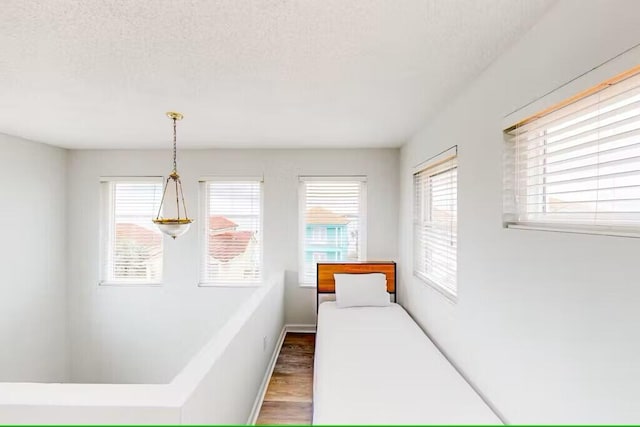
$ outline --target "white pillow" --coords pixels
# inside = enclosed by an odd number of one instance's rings
[[[390,296],[387,290],[387,285],[386,276],[382,273],[350,274],[344,274],[334,273],[335,282],[336,304],[338,308],[365,306],[386,306],[390,305]]]

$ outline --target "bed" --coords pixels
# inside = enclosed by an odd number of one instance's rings
[[[339,308],[335,301],[321,302],[318,296],[319,303],[314,374],[313,424],[502,424],[500,420],[447,360],[400,305],[393,303],[380,307],[363,306]],[[352,274],[382,272],[387,277],[387,291],[395,294],[395,263],[360,263],[356,264],[318,264],[318,294],[329,294],[335,284],[319,282],[329,280],[331,275],[345,271]],[[325,267],[330,273],[322,272]]]

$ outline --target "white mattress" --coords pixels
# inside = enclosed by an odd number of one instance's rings
[[[313,424],[501,424],[500,420],[443,356],[401,306],[394,304],[388,307],[337,308],[333,301],[320,304],[315,354],[313,412]]]

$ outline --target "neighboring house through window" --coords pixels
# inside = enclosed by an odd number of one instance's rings
[[[365,255],[366,203],[366,179],[362,177],[300,177],[300,226],[301,242],[300,265],[300,283],[314,285],[316,280],[316,263],[322,261],[356,261],[364,259]]]
[[[313,252],[312,255],[312,261],[315,263],[320,262],[327,261],[328,257],[326,252]]]
[[[159,208],[162,191],[162,178],[103,178],[101,182],[102,192],[101,210],[102,218],[100,231],[101,237],[101,261],[100,284],[158,284],[162,281],[163,239],[161,233],[152,222]]]
[[[254,285],[260,283],[262,276],[262,183],[260,178],[249,179],[225,178],[213,178],[201,182],[202,204],[201,208],[202,216],[201,237],[203,244],[201,279],[201,285]]]

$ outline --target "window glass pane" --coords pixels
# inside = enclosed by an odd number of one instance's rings
[[[162,191],[162,182],[140,182],[112,181],[102,184],[108,187],[108,203],[103,208],[108,210],[106,217],[108,222],[103,225],[104,230],[105,248],[103,272],[103,282],[128,283],[159,283],[162,279],[163,243],[162,234],[152,222],[158,212]]]
[[[262,260],[261,209],[261,198],[262,184],[257,181],[244,182],[210,181],[205,184],[205,234],[204,238],[205,246],[201,281],[205,284],[255,284],[261,281]]]
[[[316,284],[316,263],[323,261],[360,261],[363,256],[363,205],[362,200],[365,183],[360,181],[349,181],[340,179],[333,181],[328,178],[324,180],[310,180],[301,182],[301,197],[303,197],[302,228],[301,283]]]
[[[640,74],[636,74],[542,116],[505,131],[505,192],[504,223],[509,224],[548,224],[563,227],[605,228],[609,230],[639,229],[640,225]]]
[[[427,164],[424,168],[414,175],[414,274],[441,291],[448,296],[455,296],[457,292],[457,167],[455,155],[447,155],[445,160],[437,159],[432,165]]]

